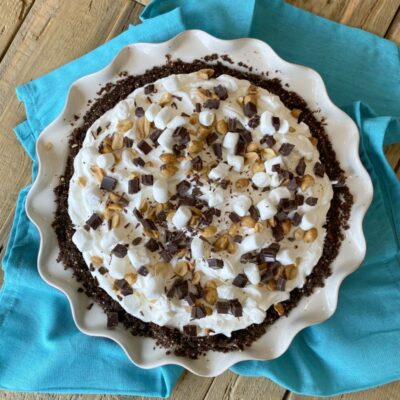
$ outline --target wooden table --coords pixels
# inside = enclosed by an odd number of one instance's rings
[[[30,182],[31,170],[31,161],[18,142],[12,130],[15,125],[25,119],[24,108],[15,95],[15,87],[82,55],[123,31],[130,24],[139,22],[138,17],[147,0],[139,2],[131,0],[0,0],[0,148],[2,152],[0,159],[0,179],[2,186],[0,193],[0,260],[3,255],[14,213],[15,203],[19,190]],[[328,18],[373,32],[400,44],[400,0],[289,0],[293,4]],[[231,372],[227,372],[216,378],[200,378],[188,373],[184,373],[175,388],[171,398],[184,400],[245,399],[279,399],[292,400],[305,398],[294,394],[266,379],[241,377]],[[98,400],[127,399],[127,396],[91,395],[63,395],[23,394],[0,392],[0,399],[18,400],[27,399],[63,400],[72,399]],[[400,380],[377,389],[336,397],[347,400],[366,399],[400,399]],[[385,149],[389,161],[400,177],[400,145],[393,145]],[[0,285],[2,281],[2,273],[0,268]]]

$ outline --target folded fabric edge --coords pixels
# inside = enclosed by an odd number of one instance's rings
[[[26,120],[15,126],[13,129],[19,141],[24,149],[31,159],[33,161],[36,157],[36,138],[33,132],[28,120]]]

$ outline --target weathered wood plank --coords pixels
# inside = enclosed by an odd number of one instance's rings
[[[1,4],[0,21],[0,62],[3,57],[12,41],[25,18],[34,2],[34,0],[2,0]]]

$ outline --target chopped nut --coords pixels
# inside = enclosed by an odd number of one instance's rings
[[[193,113],[189,118],[189,123],[192,125],[194,125],[198,123],[199,117],[197,113]]]
[[[257,172],[263,172],[265,171],[265,167],[264,163],[260,160],[258,160],[253,164],[252,168],[252,172],[256,173]]]
[[[256,222],[253,218],[249,216],[246,216],[242,218],[240,223],[242,227],[243,226],[249,228],[254,228],[256,224]]]
[[[200,282],[202,275],[201,271],[198,271],[194,272],[192,280],[192,284],[195,285],[199,283],[200,283]]]
[[[234,254],[235,253],[237,248],[236,243],[232,242],[229,242],[227,250],[230,254]]]
[[[101,152],[103,154],[105,154],[113,152],[113,151],[110,145],[106,144],[104,144]]]
[[[114,214],[114,212],[108,208],[105,208],[102,214],[103,214],[104,219],[106,220],[110,220]]]
[[[281,304],[283,303],[276,303],[275,305],[274,303],[274,308],[276,312],[277,312],[279,316],[281,316],[285,314],[285,310],[283,305]]]
[[[267,160],[270,159],[274,158],[276,156],[276,152],[271,148],[266,148],[262,150],[262,155],[263,159]]]
[[[304,242],[309,243],[314,242],[318,235],[318,230],[315,228],[311,228],[311,229],[305,232],[304,237]]]
[[[201,139],[206,139],[207,137],[211,132],[212,128],[211,127],[207,127],[201,126],[200,127],[198,131],[198,135],[200,138]]]
[[[257,152],[253,151],[251,152],[249,152],[245,153],[245,158],[250,161],[255,161],[259,159],[259,156]]]
[[[87,182],[85,177],[81,176],[78,179],[78,183],[80,187],[84,187],[86,186],[86,182]]]
[[[228,230],[228,232],[230,236],[234,236],[238,233],[239,229],[239,225],[237,224],[232,224]]]
[[[249,152],[256,152],[259,148],[258,144],[256,143],[251,143],[247,146],[246,151]]]
[[[149,135],[151,127],[151,122],[146,118],[144,118],[144,133],[146,138]]]
[[[264,225],[262,223],[258,222],[257,222],[254,227],[255,231],[256,232],[258,233],[263,231],[264,229]]]
[[[204,292],[204,298],[207,303],[211,304],[215,304],[217,300],[217,293],[216,289],[211,287],[207,287]]]
[[[313,186],[315,182],[314,178],[310,175],[306,174],[308,175],[304,175],[301,180],[301,184],[300,186],[302,191],[305,192],[309,187]]]
[[[98,256],[92,256],[91,259],[92,263],[97,266],[102,265],[103,263],[103,258],[102,258]]]
[[[164,106],[171,102],[172,98],[172,97],[171,93],[167,92],[164,92],[160,97],[159,101],[159,105],[163,107]]]
[[[294,108],[294,109],[291,110],[291,115],[295,118],[297,119],[300,115],[302,112],[302,110]]]
[[[114,230],[115,229],[119,226],[120,222],[120,215],[118,214],[114,214],[111,219],[111,226]]]
[[[243,105],[244,103],[244,96],[238,96],[236,100],[239,105]]]
[[[298,269],[296,265],[292,264],[290,265],[285,266],[285,271],[284,269],[285,276],[287,280],[291,280],[296,278],[298,273]]]
[[[200,217],[196,215],[194,215],[190,218],[189,225],[190,226],[196,226],[199,222],[200,221]]]
[[[289,127],[289,132],[293,133],[297,131],[296,130],[294,127]]]
[[[254,95],[249,95],[251,94],[247,95],[246,95],[243,100],[243,103],[246,104],[250,102],[254,104],[257,104],[257,97]]]
[[[207,306],[204,306],[205,310],[207,315],[212,315],[213,311],[211,307]]]
[[[178,262],[175,267],[175,271],[176,275],[180,276],[181,277],[185,276],[188,272],[189,268],[188,266],[188,262],[184,261],[180,261],[182,262]]]
[[[247,91],[248,94],[253,95],[257,94],[258,90],[258,87],[252,84],[250,84]]]
[[[179,250],[177,254],[178,257],[181,258],[186,256],[188,252],[188,248],[183,248]]]
[[[285,235],[289,233],[291,228],[291,221],[289,220],[285,220],[283,221],[282,221],[281,225],[283,232]]]
[[[167,271],[168,271],[171,266],[169,263],[165,262],[157,262],[157,263],[153,265],[154,273],[157,275],[161,274]]]
[[[274,227],[276,227],[276,221],[274,217],[271,218],[267,220],[267,221],[269,225],[269,226]]]
[[[124,276],[124,277],[127,282],[131,285],[133,285],[137,280],[137,274],[135,273],[129,273]]]
[[[240,190],[245,188],[248,187],[249,183],[250,183],[249,179],[245,178],[241,178],[236,181],[235,184],[236,189]]]
[[[217,284],[216,280],[211,279],[209,280],[205,283],[205,287],[206,289],[208,288],[212,288],[216,289],[218,285]]]
[[[189,143],[188,148],[188,152],[192,154],[196,154],[202,151],[202,150],[204,146],[204,142],[199,140],[193,140]]]
[[[148,209],[148,203],[146,199],[143,199],[140,204],[139,206],[139,210],[141,213],[145,213]]]
[[[223,119],[222,119],[218,121],[217,120],[216,127],[217,132],[223,135],[225,135],[228,131],[228,123]]]
[[[171,222],[174,215],[175,215],[175,211],[171,211],[167,214],[166,219],[168,222]]]
[[[315,146],[317,146],[318,142],[318,139],[312,136],[310,138],[309,136],[309,141]]]
[[[122,132],[125,132],[129,130],[133,127],[133,121],[127,120],[121,120],[123,121],[119,121],[117,125],[117,129]]]
[[[205,80],[211,78],[214,74],[214,70],[210,68],[208,69],[202,69],[198,71],[198,74],[200,78]]]
[[[302,240],[304,237],[304,233],[305,233],[302,229],[298,228],[294,233],[294,238],[297,240]]]
[[[178,169],[177,168],[177,167],[171,164],[163,164],[160,168],[160,172],[162,176],[167,177],[171,177],[175,175]]]
[[[48,141],[45,145],[46,150],[49,151],[54,147],[53,143],[49,142]]]
[[[276,290],[276,282],[273,280],[271,280],[267,282],[266,285],[265,285],[268,290],[272,291]]]
[[[96,165],[94,165],[90,167],[90,169],[97,181],[101,182],[105,175],[104,171],[99,167]]]
[[[207,100],[211,98],[211,92],[207,90],[202,88],[198,88],[196,92],[198,96],[204,100]]]
[[[148,229],[144,229],[144,234],[153,239],[159,239],[159,231],[152,230]]]
[[[226,250],[229,244],[229,236],[225,234],[221,236],[215,241],[214,246],[217,251],[222,251]]]
[[[205,227],[201,233],[202,236],[206,238],[208,238],[214,236],[217,231],[217,227],[213,225],[208,225],[210,226]]]
[[[119,212],[123,210],[123,205],[114,203],[112,203],[108,205],[108,209],[110,210]]]
[[[136,136],[138,140],[142,140],[146,138],[145,127],[145,117],[142,117],[138,119],[136,123]]]
[[[113,136],[112,144],[111,147],[113,151],[118,150],[123,148],[123,135],[120,133],[115,133]]]
[[[175,154],[173,153],[164,153],[159,156],[160,160],[165,164],[172,164],[176,162],[177,160],[177,158]]]

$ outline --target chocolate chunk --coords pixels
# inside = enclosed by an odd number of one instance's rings
[[[175,294],[177,295],[178,299],[184,299],[188,294],[189,287],[188,286],[188,281],[181,281],[181,282],[175,285]]]
[[[149,174],[145,174],[147,175],[142,175],[141,178],[142,184],[146,186],[152,186],[153,184],[153,175]]]
[[[202,109],[201,103],[196,103],[195,106],[195,111],[198,113],[200,113]]]
[[[157,231],[158,229],[154,222],[154,221],[150,220],[152,219],[146,218],[147,219],[143,219],[139,222],[141,222],[144,229],[152,230],[153,231]]]
[[[142,276],[146,276],[150,273],[149,272],[146,266],[141,266],[137,271],[138,274]]]
[[[159,243],[154,239],[152,238],[148,240],[144,246],[150,251],[153,252],[157,251],[159,248]]]
[[[296,172],[299,176],[303,176],[306,169],[306,165],[304,157],[302,157],[299,161],[297,165],[295,170]]]
[[[231,212],[229,215],[229,219],[230,218],[232,222],[237,223],[241,221],[241,220],[240,216],[236,213],[235,212]]]
[[[233,238],[234,242],[237,243],[241,243],[243,239],[243,236],[239,235],[235,235]]]
[[[133,159],[133,164],[136,166],[143,167],[145,165],[145,161],[140,157],[138,157]]]
[[[153,84],[149,84],[144,87],[144,94],[147,95],[155,92],[156,91],[155,89],[155,85]]]
[[[243,155],[245,151],[246,147],[246,143],[243,138],[242,136],[239,136],[238,142],[237,142],[235,150],[235,154],[238,155]]]
[[[291,200],[287,198],[281,198],[278,204],[278,209],[281,210],[285,211],[287,213],[297,208],[297,204],[296,204],[295,200]]]
[[[284,277],[279,277],[276,282],[276,287],[278,291],[284,291],[286,286],[286,279],[282,278]]]
[[[242,254],[240,258],[240,262],[243,263],[257,263],[258,257],[258,255],[254,252],[248,252],[243,254]]]
[[[304,203],[304,196],[299,194],[296,194],[295,196],[295,200],[294,200],[296,205],[299,206],[303,205]]]
[[[190,182],[186,181],[188,180],[184,180],[177,185],[176,186],[177,191],[180,196],[185,196],[190,188],[191,186]]]
[[[241,317],[242,315],[242,311],[243,311],[241,303],[236,299],[232,300],[230,300],[230,310],[232,314],[236,317]]]
[[[158,146],[158,139],[162,133],[162,130],[156,129],[155,129],[149,136],[154,145]]]
[[[261,144],[265,144],[268,146],[266,147],[272,148],[276,143],[276,141],[272,135],[265,135],[260,141]]]
[[[268,263],[268,264],[267,268],[262,271],[261,276],[261,280],[263,283],[267,283],[273,279],[275,274],[276,269],[279,267],[279,263]]]
[[[280,127],[280,121],[279,117],[272,116],[271,120],[272,124],[276,131],[278,131]]]
[[[298,184],[296,178],[291,178],[293,179],[290,179],[287,185],[288,190],[291,191],[296,191],[298,187]]]
[[[255,104],[252,102],[248,102],[244,105],[243,109],[244,115],[250,118],[257,114],[257,109],[256,104]]]
[[[218,138],[218,135],[214,132],[213,132],[207,136],[206,141],[208,146],[212,146],[210,145],[215,142]]]
[[[221,269],[223,267],[224,263],[222,259],[221,259],[212,258],[207,260],[208,266],[213,269]]]
[[[221,85],[218,85],[214,87],[214,91],[216,95],[217,95],[220,100],[226,100],[228,97],[228,93],[227,88]]]
[[[106,275],[104,274],[108,273],[108,269],[103,266],[101,266],[98,270],[101,275]]]
[[[146,155],[152,151],[152,147],[146,142],[148,141],[142,140],[137,144],[138,149]]]
[[[272,228],[272,233],[276,242],[282,241],[284,237],[284,233],[282,228],[280,224],[277,224],[276,226]]]
[[[86,222],[87,225],[94,230],[95,230],[101,225],[103,221],[101,217],[98,214],[94,213],[92,215]]]
[[[248,279],[246,275],[241,273],[242,274],[238,274],[234,279],[232,283],[235,286],[241,288],[245,287],[248,281]]]
[[[112,329],[116,327],[118,324],[118,313],[116,312],[108,312],[107,315],[107,327],[108,329]]]
[[[175,129],[172,136],[178,140],[180,144],[187,144],[190,140],[190,136],[188,131],[185,127],[181,126]]]
[[[133,294],[133,289],[129,283],[124,279],[118,279],[114,281],[114,285],[118,288],[123,296],[127,296]]]
[[[192,196],[197,197],[201,196],[202,194],[202,192],[200,188],[198,187],[194,187],[196,188],[193,188],[192,192]]]
[[[222,159],[222,144],[220,143],[213,143],[212,147],[215,155],[218,159]]]
[[[283,222],[281,221],[287,220],[288,216],[287,212],[283,211],[280,211],[276,214],[275,214],[274,218],[278,221]]]
[[[306,204],[311,206],[315,206],[317,203],[318,202],[318,198],[314,197],[308,197],[305,201]]]
[[[142,117],[143,115],[144,117],[145,112],[143,108],[141,107],[136,107],[135,112],[135,116],[138,118]]]
[[[252,218],[257,221],[260,219],[260,214],[257,208],[253,205],[251,205],[249,209],[249,213]]]
[[[313,169],[316,176],[320,177],[324,177],[325,172],[325,168],[324,165],[319,162],[316,162]]]
[[[134,177],[128,181],[128,193],[130,194],[134,194],[139,192],[140,190],[140,182],[139,177]]]
[[[194,325],[187,325],[183,326],[183,331],[184,335],[189,336],[197,336],[197,327]]]
[[[231,132],[241,132],[244,130],[244,126],[242,124],[238,119],[234,118],[229,118],[228,121],[228,130]]]
[[[195,305],[197,306],[193,306],[191,312],[191,317],[194,319],[200,319],[205,317],[206,315],[206,311],[203,305]]]
[[[169,252],[173,255],[177,253],[179,249],[178,244],[175,242],[171,242],[169,243],[168,243],[166,247]]]
[[[137,219],[138,221],[142,221],[143,220],[143,216],[141,212],[137,209],[135,208],[133,211],[133,213]]]
[[[292,225],[296,226],[300,225],[302,218],[302,216],[298,213],[297,212],[293,214],[292,219]]]
[[[288,156],[291,153],[295,146],[293,144],[289,143],[283,143],[279,149],[280,154],[284,156]]]
[[[173,257],[171,253],[168,250],[164,249],[163,250],[159,252],[161,256],[165,262],[169,262],[171,261]]]
[[[219,183],[219,184],[221,187],[221,188],[225,190],[226,189],[227,189],[230,183],[230,180],[224,179],[222,179]]]
[[[115,188],[117,184],[117,180],[115,178],[108,176],[104,176],[101,183],[100,188],[101,189],[108,191],[113,191]]]
[[[112,250],[111,253],[117,257],[119,258],[123,258],[126,256],[127,252],[127,248],[126,246],[121,244],[117,244]]]
[[[250,144],[252,141],[252,135],[250,131],[244,129],[240,132],[240,136],[246,144]]]
[[[227,301],[217,301],[216,306],[217,312],[220,314],[229,314],[231,307],[230,308],[230,303]]]
[[[196,298],[196,296],[192,293],[188,293],[188,294],[184,299],[188,304],[188,305],[192,306],[191,305],[195,304]]]
[[[132,147],[134,142],[133,139],[130,138],[126,136],[124,136],[123,141],[123,143],[126,148],[130,148]]]
[[[135,238],[132,242],[132,245],[136,246],[140,244],[142,240],[142,238],[140,237]]]
[[[205,101],[203,105],[205,108],[212,109],[218,109],[219,107],[220,101],[217,99],[209,99]]]
[[[203,164],[202,160],[200,156],[197,156],[193,159],[192,159],[191,163],[194,170],[199,171],[203,168]]]
[[[276,257],[277,254],[281,246],[277,243],[273,243],[268,246],[268,247],[261,249],[260,253],[259,254],[259,262],[261,263],[275,261]]]
[[[254,115],[248,122],[248,126],[253,129],[257,128],[260,124],[260,116],[256,115]]]

